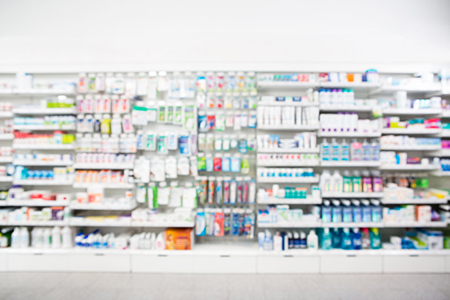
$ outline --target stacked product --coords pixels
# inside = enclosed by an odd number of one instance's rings
[[[321,132],[325,134],[327,133],[346,134],[375,134],[379,132],[379,120],[359,119],[359,115],[354,112],[342,112],[337,114],[320,114],[320,120]]]
[[[203,209],[198,209],[196,216],[196,225],[195,232],[197,236],[214,236],[218,237],[229,236],[243,236],[248,239],[252,239],[254,236],[255,222],[255,216],[252,210],[248,209],[234,208],[233,209],[227,208],[223,209],[215,208],[207,208]]]
[[[342,201],[334,200],[329,201],[327,200],[323,202],[322,210],[322,223],[331,225],[329,227],[333,226],[333,223],[381,223],[382,219],[382,209],[378,200],[340,200]]]
[[[312,151],[316,151],[317,141],[317,137],[316,133],[303,132],[295,135],[293,139],[280,139],[280,135],[264,135],[258,134],[257,138],[258,146],[258,151],[265,152],[270,152],[270,150],[285,150],[289,152],[297,150],[307,152],[308,150]]]
[[[356,139],[353,139],[349,145],[346,140],[347,139],[342,139],[342,143],[338,143],[334,137],[329,145],[327,139],[324,139],[321,145],[321,155],[322,161],[380,161],[380,146],[377,140],[374,139],[369,143],[367,139],[364,139],[362,143]]]

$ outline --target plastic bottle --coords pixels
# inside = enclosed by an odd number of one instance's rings
[[[332,192],[336,192],[338,193],[342,192],[343,188],[343,178],[339,173],[339,171],[335,170],[332,176],[331,181],[331,188]]]
[[[363,178],[362,179],[362,191],[366,193],[371,193],[373,192],[373,188],[372,179],[370,176],[370,175],[369,171],[362,171]]]
[[[51,246],[54,250],[55,249],[61,248],[61,231],[59,227],[57,226],[53,228],[51,232],[52,241]]]
[[[342,209],[338,200],[332,200],[333,207],[332,208],[332,222],[334,223],[338,223],[342,222]]]
[[[349,193],[353,191],[353,189],[352,178],[349,171],[347,169],[343,174],[343,185],[342,183],[343,188],[343,192],[345,193]]]
[[[104,113],[103,118],[101,121],[101,133],[104,134],[110,134],[111,132],[111,118],[109,114],[105,114]]]
[[[19,236],[20,242],[20,248],[28,248],[29,246],[29,236],[28,229],[26,227],[22,227],[20,230],[20,238]]]
[[[362,159],[362,144],[355,139],[354,138],[351,144],[351,151],[350,155],[351,161],[361,161]]]
[[[351,235],[350,230],[349,228],[343,228],[342,232],[341,243],[341,248],[344,250],[352,250],[352,239]]]
[[[333,138],[331,144],[331,160],[334,161],[339,161],[340,159],[341,149],[340,151],[340,146],[337,142],[335,138]]]
[[[273,240],[271,234],[269,230],[266,230],[265,233],[264,244],[263,248],[265,249],[263,250],[269,251],[273,250]]]
[[[349,161],[350,159],[350,150],[349,145],[346,141],[346,139],[343,139],[340,148],[341,146],[340,159],[342,161]]]
[[[370,231],[370,248],[373,249],[380,249],[381,247],[381,240],[378,228],[371,228]]]
[[[114,134],[121,134],[122,132],[122,126],[120,116],[121,115],[115,114],[114,113],[113,118],[111,121],[111,133]]]
[[[156,239],[156,250],[164,250],[165,248],[165,242],[164,233],[162,232],[160,233],[159,233]]]
[[[352,189],[354,193],[358,193],[362,192],[362,179],[359,172],[354,170],[352,180],[352,184],[353,188]]]
[[[16,227],[13,232],[11,236],[11,248],[20,248],[21,243],[20,242],[20,228]]]
[[[299,235],[299,243],[298,245],[300,249],[306,249],[307,247],[306,235],[305,233],[301,231]]]
[[[352,234],[352,241],[353,249],[356,250],[361,250],[362,248],[362,237],[360,232],[358,228],[354,228]]]
[[[371,200],[372,208],[372,222],[381,222],[382,220],[382,209],[380,205],[380,201],[378,200]]]
[[[327,141],[327,139],[324,139],[321,145],[321,153],[322,161],[330,161],[331,159],[330,146]]]
[[[332,248],[336,249],[340,249],[341,247],[341,237],[340,230],[337,228],[333,228],[332,230],[331,228],[332,244]]]
[[[362,222],[362,211],[360,203],[358,200],[352,200],[353,208],[353,222]]]
[[[329,228],[324,228],[321,237],[321,249],[324,250],[330,250],[332,245],[332,236]]]
[[[52,233],[50,229],[49,228],[45,228],[43,234],[43,248],[47,249],[51,247],[51,241]]]
[[[371,143],[371,160],[374,161],[379,161],[380,159],[380,145],[377,139],[373,139]]]
[[[280,232],[276,232],[276,233],[273,239],[274,249],[276,251],[282,251],[282,238],[280,234]]]
[[[330,205],[330,201],[326,200],[323,202],[322,211],[322,222],[324,223],[328,223],[332,222],[332,210]]]
[[[93,128],[93,132],[98,133],[100,133],[101,129],[101,115],[99,114],[95,114],[94,117]]]
[[[309,250],[318,250],[318,237],[315,232],[314,230],[310,230],[310,232],[307,237],[307,246]]]
[[[361,236],[362,234],[362,249],[370,249],[371,247],[371,240],[368,228],[363,228],[362,231]]]
[[[342,221],[347,223],[349,222],[353,222],[353,210],[351,206],[351,202],[348,200],[342,200],[341,203],[343,204],[342,215]]]
[[[361,201],[362,205],[362,222],[372,222],[372,210],[370,206],[370,202],[367,200],[363,200]]]
[[[372,171],[373,192],[378,193],[383,191],[383,182],[382,178],[380,174],[380,171]]]
[[[371,144],[368,143],[367,139],[364,139],[362,145],[362,160],[367,161],[371,161],[372,159],[372,149]]]
[[[66,249],[72,247],[72,234],[71,229],[67,226],[65,226],[62,231],[62,247]]]
[[[324,170],[320,178],[320,188],[322,192],[332,192],[331,183],[331,176],[328,170]]]

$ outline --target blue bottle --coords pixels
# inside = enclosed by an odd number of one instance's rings
[[[349,161],[350,159],[350,150],[349,145],[344,138],[341,144],[341,149],[340,160],[343,161]]]
[[[370,231],[370,243],[371,249],[380,249],[381,247],[381,239],[380,234],[378,228],[371,228]]]
[[[341,236],[340,232],[338,228],[334,228],[331,230],[332,242],[332,248],[336,249],[340,249],[341,247]]]
[[[330,146],[327,141],[327,139],[324,139],[321,145],[321,156],[323,161],[330,161],[331,159],[331,155]]]
[[[342,222],[342,207],[340,206],[340,202],[337,200],[332,200],[333,205],[332,212],[332,222],[334,223],[338,223]]]
[[[350,230],[349,228],[345,228],[342,230],[341,243],[341,248],[344,250],[352,250],[353,246],[352,245],[352,239],[351,235]]]
[[[331,212],[332,210],[330,206],[330,202],[327,200],[326,199],[323,203],[322,210],[322,222],[325,223],[330,223],[332,220],[332,214]]]
[[[332,246],[332,236],[329,228],[324,228],[321,237],[321,246],[322,250],[330,250]]]
[[[331,148],[331,160],[334,161],[339,161],[341,157],[341,151],[340,146],[337,142],[335,138],[332,139]]]
[[[362,236],[359,230],[359,228],[354,228],[353,231],[352,235],[352,239],[353,249],[356,250],[361,250],[362,248]]]

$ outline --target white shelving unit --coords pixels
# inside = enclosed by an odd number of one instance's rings
[[[398,91],[405,91],[408,93],[431,93],[440,91],[441,89],[440,85],[437,83],[435,84],[429,84],[421,86],[416,85],[398,86],[382,86],[379,88],[369,92],[371,96],[379,94],[390,94],[394,93]]]
[[[324,167],[378,167],[381,165],[380,161],[321,161],[321,166]]]
[[[36,144],[38,145],[30,144],[21,144],[13,143],[13,149],[28,150],[72,150],[74,149],[74,145],[70,144],[58,144],[52,145]]]
[[[315,176],[313,177],[258,177],[257,181],[261,183],[318,183],[319,181],[319,176]]]
[[[71,186],[73,183],[73,181],[67,181],[47,180],[14,180],[13,183],[15,185],[22,185],[41,186]]]
[[[14,125],[14,130],[33,131],[47,131],[60,130],[73,131],[77,129],[73,126],[62,126],[44,125]]]
[[[258,125],[258,130],[277,130],[296,131],[314,131],[319,129],[319,125],[318,124],[316,125],[268,125]]]
[[[414,228],[443,227],[447,227],[447,222],[435,221],[437,222],[384,222],[384,227],[399,228],[397,227]]]
[[[0,111],[0,118],[12,118],[13,116],[13,112],[9,111]]]
[[[70,220],[70,226],[83,227],[130,227],[131,223],[131,220],[127,218],[128,219],[114,219],[99,221],[92,219],[86,219],[76,218],[72,217]]]
[[[443,204],[447,203],[448,200],[445,198],[441,199],[437,198],[429,198],[421,199],[423,198],[413,199],[384,199],[385,198],[381,199],[381,204],[402,204],[400,205],[407,204]]]
[[[346,223],[344,222],[340,222],[338,223],[322,223],[322,227],[327,228],[379,228],[384,227],[384,223],[382,222],[350,222]]]
[[[12,134],[0,134],[0,140],[12,140],[14,139],[14,135]]]
[[[390,108],[388,109],[384,109],[383,112],[384,115],[419,115],[417,116],[424,115],[440,115],[442,111],[441,109],[404,109]]]
[[[264,223],[258,222],[257,225],[260,228],[319,228],[323,225],[322,224],[321,222],[295,222],[275,223]]]
[[[0,206],[22,206],[39,207],[60,206],[68,206],[70,202],[66,201],[60,201],[40,200],[20,200],[8,199],[8,200],[1,202],[0,200]]]
[[[71,201],[69,207],[73,210],[132,210],[136,207],[136,203],[127,204],[113,203],[79,203],[75,201]]]
[[[291,149],[277,148],[275,149],[257,149],[257,152],[260,153],[272,153],[291,154],[311,153],[320,153],[320,149],[318,148],[310,149],[312,148],[297,148]]]
[[[338,137],[361,138],[372,138],[379,137],[381,136],[381,132],[331,132],[319,131],[318,136],[319,137]]]
[[[23,96],[44,95],[73,95],[75,91],[74,89],[32,89],[26,90],[11,89],[7,90],[2,90],[0,91],[0,95],[11,96],[15,95],[18,96]]]
[[[0,156],[0,163],[8,163],[13,161],[13,157]]]
[[[363,192],[359,193],[352,193],[354,192],[347,193],[341,192],[343,193],[330,192],[332,193],[322,192],[322,198],[380,198],[384,197],[384,193],[383,192],[379,193],[371,192],[373,193],[367,193]]]
[[[26,115],[54,115],[77,114],[77,112],[75,108],[44,108],[44,109],[37,107],[20,107],[13,109],[14,114]]]
[[[11,182],[13,181],[13,177],[9,176],[0,176],[0,182]]]
[[[258,88],[263,88],[261,89],[268,88],[300,88],[304,89],[317,87],[319,83],[313,82],[308,82],[288,81],[258,81],[257,84]]]
[[[160,222],[140,221],[132,221],[131,223],[131,227],[144,227],[165,228],[192,228],[196,225],[195,224],[194,222],[183,221],[171,222]]]
[[[107,164],[95,164],[93,163],[89,164],[77,163],[72,166],[76,169],[108,169],[117,170],[132,169],[134,168],[133,164],[119,164],[115,163]]]
[[[404,146],[392,145],[381,145],[381,150],[392,151],[436,151],[441,149],[441,145],[413,145],[407,146],[409,145]]]
[[[73,162],[71,161],[33,161],[17,160],[13,160],[13,164],[15,165],[26,166],[68,166],[73,164]]]
[[[327,112],[338,112],[342,111],[349,112],[372,112],[373,108],[374,107],[366,106],[353,106],[339,105],[341,106],[335,105],[320,105],[320,111]]]
[[[284,198],[272,197],[267,200],[259,200],[258,203],[264,205],[264,204],[269,205],[283,204],[300,205],[317,205],[322,204],[322,199],[320,198],[314,198],[310,196],[309,195],[306,199],[286,198]]]
[[[48,227],[53,226],[66,226],[70,224],[65,220],[60,221],[54,220],[50,220],[48,221],[8,221],[7,224],[9,226],[44,226]]]
[[[82,188],[99,187],[105,189],[131,189],[135,185],[131,184],[111,183],[74,183],[73,186],[75,188]]]
[[[386,128],[382,129],[382,134],[390,135],[437,135],[441,133],[443,131],[440,129],[417,129],[411,128],[413,129],[403,128]]]
[[[321,87],[328,88],[345,88],[357,90],[372,89],[380,87],[380,83],[376,82],[320,82],[319,86]]]
[[[258,106],[299,106],[303,107],[318,106],[318,103],[312,102],[292,101],[259,101],[258,104]]]
[[[258,159],[257,166],[266,167],[316,167],[320,165],[321,164],[317,161],[318,162],[296,162],[295,164],[291,164],[280,162],[267,162],[259,161]]]
[[[411,170],[435,170],[439,168],[439,166],[431,165],[418,164],[416,165],[412,164],[410,165],[383,165],[379,168],[382,170],[406,170],[404,171]]]

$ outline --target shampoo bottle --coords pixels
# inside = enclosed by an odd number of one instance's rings
[[[359,230],[359,228],[354,228],[353,231],[352,235],[352,239],[353,249],[356,250],[361,250],[362,248],[362,238],[361,234]]]
[[[271,234],[269,230],[266,230],[265,233],[264,246],[264,250],[268,251],[273,250],[273,240]]]
[[[352,248],[352,240],[350,230],[349,228],[343,228],[342,233],[341,244],[341,248],[344,250],[351,250]]]
[[[330,146],[327,141],[327,139],[324,139],[321,145],[321,153],[322,161],[330,161],[331,159]]]
[[[342,209],[338,200],[332,200],[333,205],[332,212],[332,222],[334,223],[338,223],[342,222]]]
[[[308,234],[307,241],[307,246],[309,250],[317,250],[318,248],[318,238],[314,230],[310,230],[310,233]]]
[[[339,171],[335,170],[332,177],[331,182],[331,188],[332,192],[334,192],[338,193],[342,192],[343,178],[340,174]]]
[[[341,144],[341,148],[340,159],[342,161],[349,161],[350,159],[350,152],[349,145],[346,141],[346,139],[343,139]]]
[[[331,229],[332,244],[332,248],[336,249],[340,249],[341,247],[341,236],[340,232],[338,228],[335,228]]]
[[[351,144],[351,160],[354,161],[361,161],[362,159],[362,144],[355,139],[354,138]]]
[[[331,183],[331,176],[328,170],[324,170],[320,178],[320,188],[322,192],[332,192]]]
[[[283,247],[283,240],[280,234],[280,232],[276,232],[276,233],[273,240],[274,248],[275,251],[282,251]]]
[[[321,246],[322,250],[330,250],[332,245],[332,236],[329,228],[324,228],[321,237]]]
[[[347,223],[349,222],[353,222],[353,210],[351,206],[351,202],[348,200],[342,200],[343,207],[342,212],[342,220]]]
[[[380,249],[381,247],[381,240],[378,228],[371,228],[370,231],[370,245],[371,249]]]
[[[345,193],[349,193],[353,191],[352,177],[351,176],[349,171],[347,170],[345,170],[343,174],[343,192]]]
[[[361,236],[362,234],[362,249],[369,249],[371,248],[371,244],[369,230],[368,228],[363,228],[362,231]]]
[[[331,160],[334,161],[339,161],[341,153],[340,146],[337,142],[335,138],[333,138],[331,144]]]
[[[162,233],[159,233],[156,239],[156,250],[164,250],[165,248],[165,243],[164,232],[160,232]]]
[[[368,143],[367,139],[364,139],[362,145],[362,160],[367,161],[373,160],[372,159],[372,149],[371,144]]]

